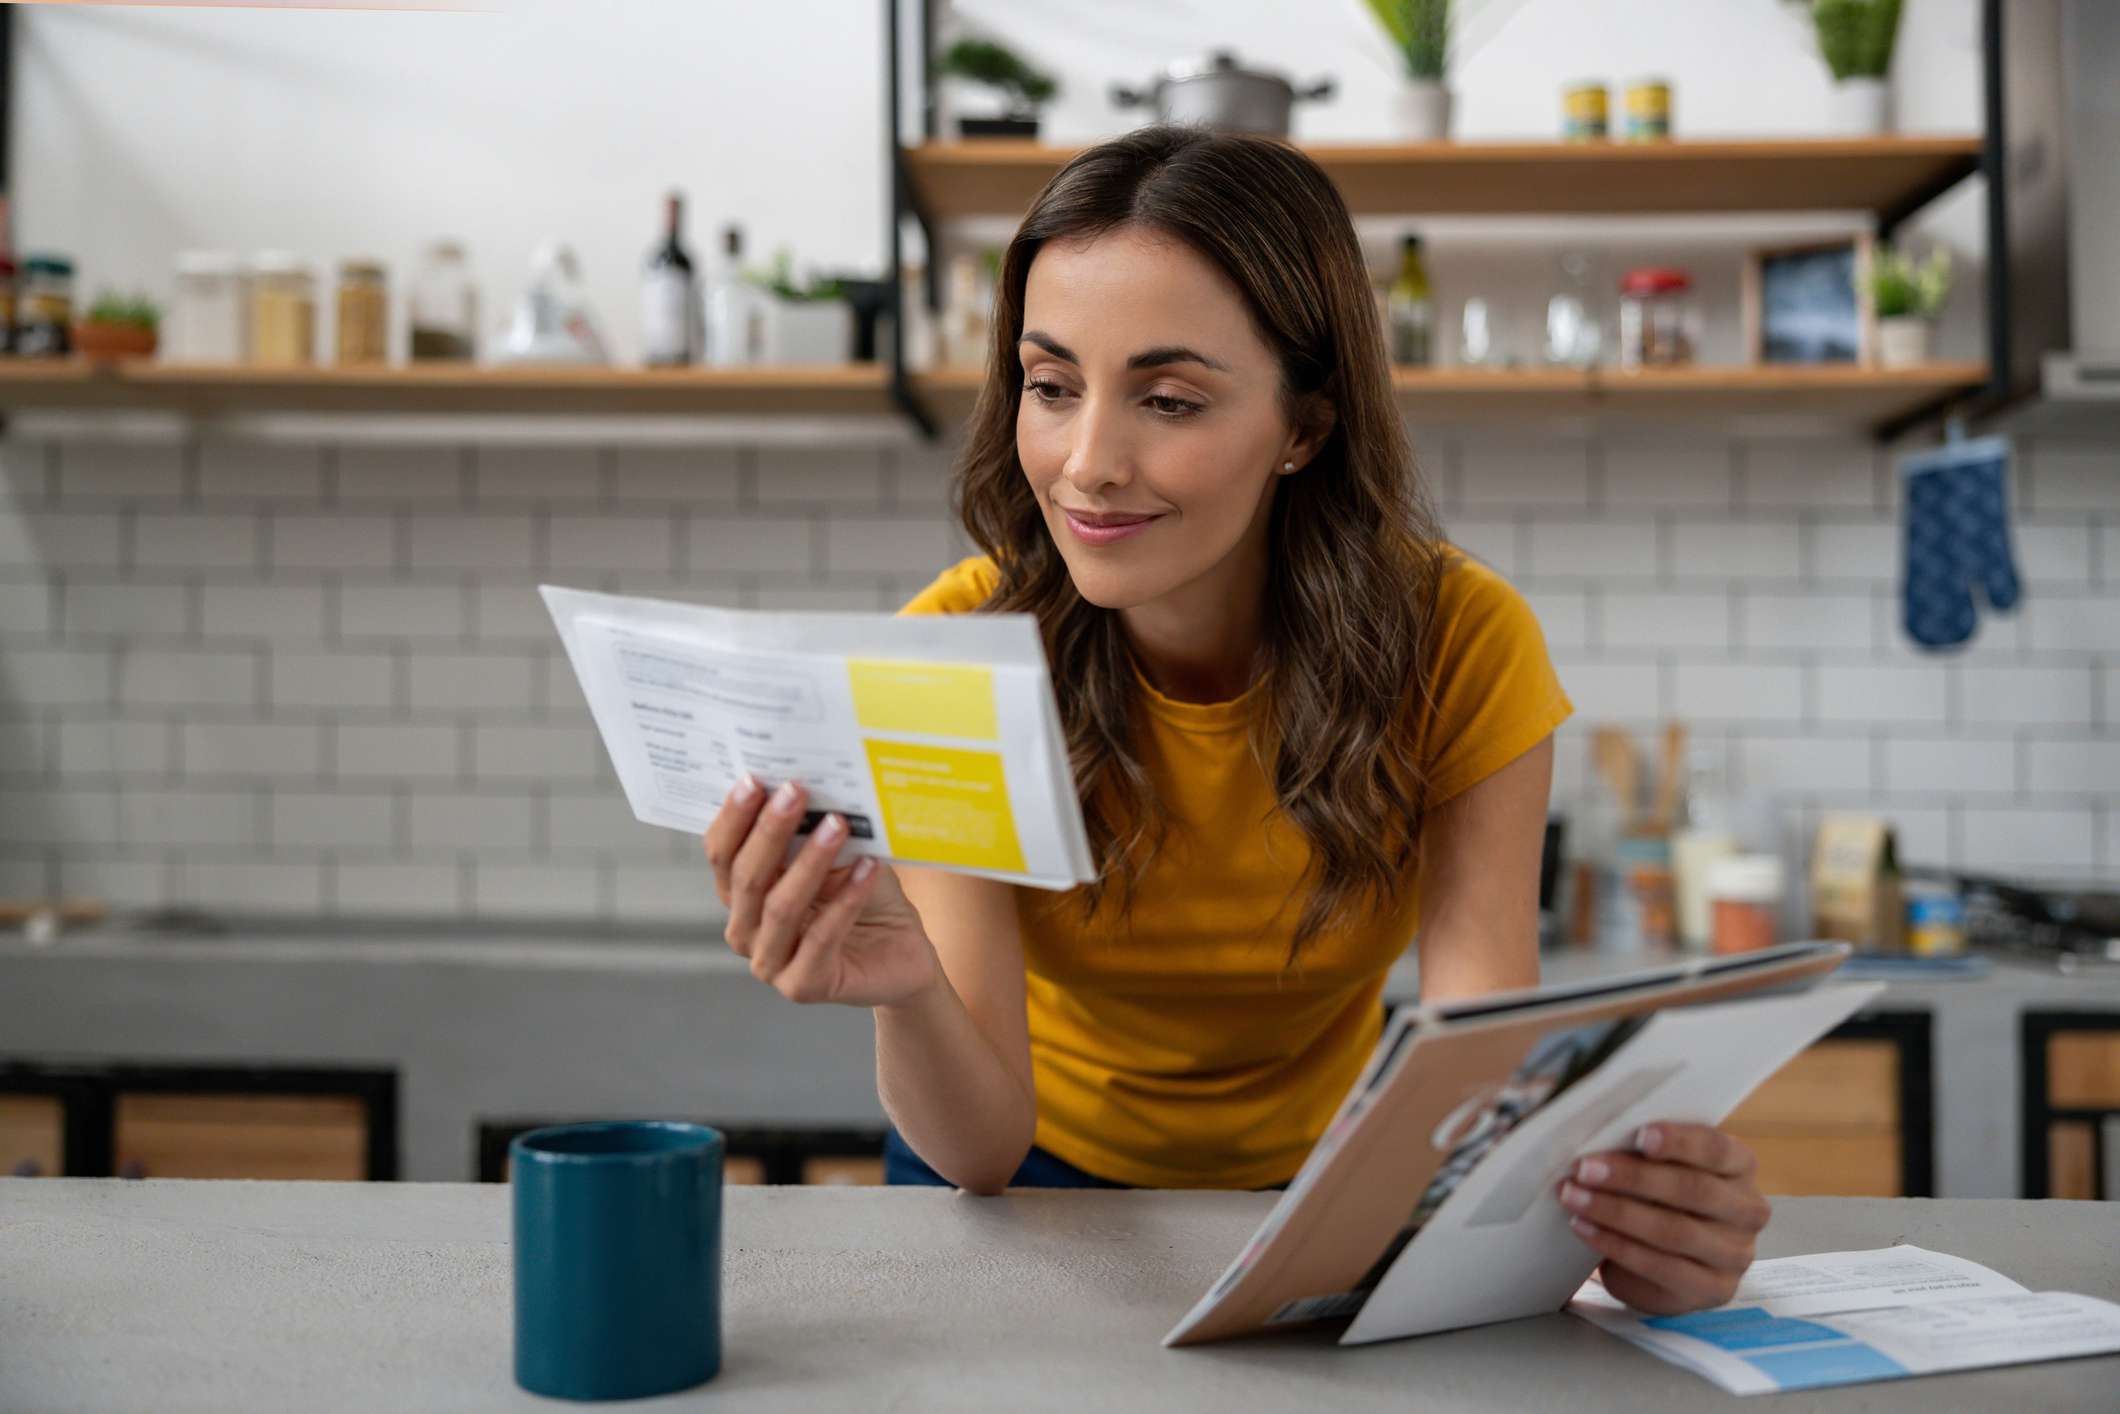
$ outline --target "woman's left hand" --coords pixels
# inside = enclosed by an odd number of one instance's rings
[[[1599,1272],[1607,1291],[1630,1306],[1651,1314],[1670,1315],[1716,1306],[1729,1301],[1754,1256],[1756,1235],[1767,1225],[1771,1207],[1755,1185],[1756,1160],[1747,1145],[1715,1128],[1698,1124],[1658,1123],[1644,1127],[1636,1139],[1638,1150],[1602,1152],[1580,1158],[1558,1192],[1577,1237],[1605,1258]]]

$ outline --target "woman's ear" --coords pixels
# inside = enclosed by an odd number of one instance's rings
[[[1306,402],[1298,429],[1275,469],[1281,474],[1292,474],[1303,469],[1318,453],[1331,434],[1337,422],[1336,409],[1329,401],[1321,397],[1314,397]]]

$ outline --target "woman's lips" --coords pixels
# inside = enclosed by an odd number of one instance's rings
[[[1160,518],[1160,514],[1095,514],[1062,508],[1064,518],[1073,534],[1085,543],[1098,546],[1111,544],[1138,534]]]

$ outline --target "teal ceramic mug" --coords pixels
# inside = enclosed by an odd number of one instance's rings
[[[698,1385],[716,1375],[721,1359],[720,1274],[723,1135],[706,1126],[666,1122],[606,1122],[539,1128],[516,1137],[510,1147],[513,1208],[515,1379],[525,1389],[547,1396],[579,1400],[629,1399],[667,1393]]]

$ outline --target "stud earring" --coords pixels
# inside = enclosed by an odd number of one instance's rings
[[[1294,469],[1294,463],[1291,461],[1284,461],[1283,466],[1283,470],[1292,472]]]

